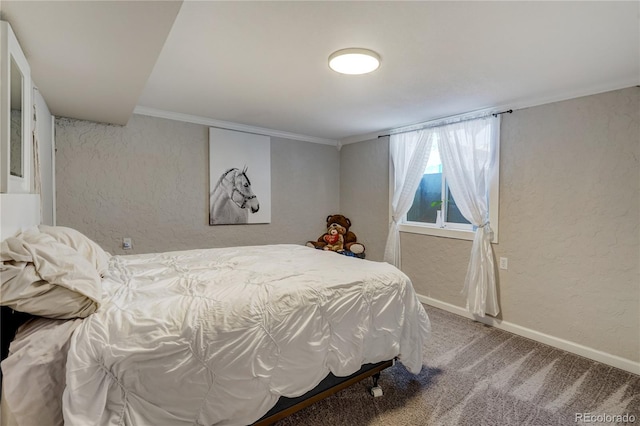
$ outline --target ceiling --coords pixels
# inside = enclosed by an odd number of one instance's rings
[[[297,1],[183,1],[1,1],[1,18],[11,24],[32,68],[32,76],[54,115],[125,125],[134,110],[150,113],[177,113],[182,116],[279,131],[321,141],[355,141],[384,130],[491,107],[524,107],[640,84],[640,1],[501,2]],[[332,51],[350,47],[365,47],[376,51],[382,58],[381,68],[365,76],[340,75],[328,69],[327,60]]]

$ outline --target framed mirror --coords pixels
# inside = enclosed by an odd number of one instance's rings
[[[32,126],[31,122],[32,92],[29,66],[9,23],[0,20],[0,158],[0,193],[31,193],[31,177],[32,161],[31,150],[31,140]]]

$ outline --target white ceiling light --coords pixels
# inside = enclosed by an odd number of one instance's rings
[[[380,64],[380,58],[378,54],[370,50],[361,48],[347,48],[335,52],[329,56],[329,67],[333,70],[339,73],[353,75],[370,73],[378,68]]]

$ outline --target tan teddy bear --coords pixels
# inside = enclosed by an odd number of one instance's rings
[[[323,250],[329,250],[333,251],[340,252],[344,251],[344,234],[346,233],[346,229],[340,225],[333,222],[329,227],[326,234],[323,235],[323,239],[326,244],[323,248]]]

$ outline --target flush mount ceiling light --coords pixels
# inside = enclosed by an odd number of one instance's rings
[[[346,49],[339,50],[329,55],[329,67],[338,73],[354,75],[370,73],[378,68],[380,64],[380,58],[378,54],[370,50],[361,48],[348,48]]]

